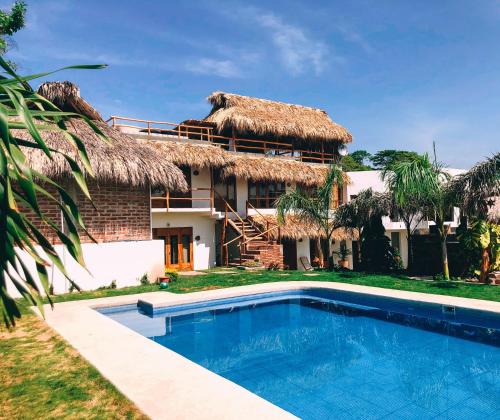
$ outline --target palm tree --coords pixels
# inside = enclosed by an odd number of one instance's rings
[[[326,238],[327,242],[327,260],[329,269],[333,269],[333,261],[331,249],[331,239],[333,232],[339,227],[333,224],[334,211],[337,206],[336,190],[343,185],[343,172],[339,166],[332,164],[323,184],[316,189],[312,194],[305,191],[299,187],[291,190],[279,197],[276,202],[278,221],[280,223],[284,223],[286,216],[291,213],[303,220],[303,221],[317,224]]]
[[[356,242],[357,248],[358,266],[362,261],[362,243],[365,229],[370,226],[373,220],[384,215],[388,214],[390,206],[389,198],[386,194],[376,193],[370,188],[358,192],[360,193],[353,200],[340,206],[335,213],[334,222],[334,227],[344,227],[353,234],[353,236],[358,238]]]
[[[43,221],[60,239],[72,257],[84,267],[84,263],[79,236],[81,231],[88,234],[73,198],[56,181],[41,174],[29,167],[23,148],[35,148],[44,152],[47,157],[62,156],[71,168],[76,183],[82,192],[90,199],[84,175],[79,163],[69,156],[59,151],[48,147],[41,136],[43,130],[61,130],[78,151],[79,160],[88,175],[93,174],[83,143],[77,136],[67,131],[66,123],[69,118],[83,118],[91,129],[105,141],[105,135],[87,118],[76,113],[63,112],[50,102],[33,91],[27,81],[46,76],[51,73],[45,73],[24,77],[18,76],[6,61],[0,56],[0,65],[5,73],[0,79],[0,191],[0,290],[0,310],[7,328],[15,325],[15,318],[19,318],[21,314],[15,300],[7,293],[6,286],[9,279],[28,302],[39,307],[42,313],[41,295],[47,296],[51,304],[47,267],[52,263],[62,272],[75,287],[53,245],[33,223],[33,216]],[[58,204],[64,219],[65,231],[58,227],[57,220],[53,220],[40,209],[39,202],[40,196]],[[39,282],[37,282],[20,257],[23,250],[35,261]],[[15,137],[15,129],[25,130],[31,134],[31,142]],[[104,66],[73,66],[68,68],[101,68]],[[59,194],[53,195],[47,190],[47,186],[55,188]]]
[[[450,225],[446,223],[446,217],[454,206],[449,202],[446,190],[446,185],[450,177],[447,173],[443,171],[442,166],[434,158],[434,162],[430,161],[428,154],[416,156],[408,160],[399,162],[384,170],[382,175],[386,182],[389,190],[393,195],[396,206],[403,207],[414,205],[420,206],[420,211],[430,219],[435,221],[439,236],[441,248],[442,271],[444,279],[449,279],[449,272],[446,240],[450,230]]]
[[[495,228],[487,221],[490,208],[493,206],[495,198],[500,196],[500,153],[497,153],[484,161],[477,164],[467,172],[458,176],[450,182],[447,192],[450,200],[462,210],[463,214],[472,218],[470,237],[477,244],[481,247],[482,255],[481,260],[480,281],[485,283],[490,264],[490,259],[493,243],[492,237],[496,242]]]

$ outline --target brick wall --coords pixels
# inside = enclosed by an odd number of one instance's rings
[[[267,268],[274,267],[281,269],[283,269],[284,264],[283,261],[283,255],[281,251],[281,246],[278,244],[271,244],[261,249],[258,257],[259,261]]]
[[[151,240],[150,219],[150,199],[148,187],[137,187],[89,182],[88,186],[95,208],[91,203],[81,192],[73,193],[81,215],[90,234],[99,242],[107,242],[127,240]],[[39,197],[40,207],[59,226],[61,216],[57,206],[44,197]],[[49,228],[35,217],[31,220],[48,238],[53,243],[60,243],[59,239],[53,234]],[[81,239],[83,243],[93,242],[86,235],[82,234]],[[71,186],[65,188],[68,192],[72,190]],[[54,189],[49,188],[51,193],[55,193]]]

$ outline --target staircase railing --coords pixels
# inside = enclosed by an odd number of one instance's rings
[[[215,191],[215,194],[221,199],[224,204],[224,217],[223,228],[221,234],[221,258],[226,266],[226,268],[229,264],[228,254],[228,246],[232,243],[241,238],[246,239],[245,230],[245,221],[241,217],[232,207],[220,194]],[[227,242],[225,242],[226,238],[226,230],[229,223],[240,235],[234,238]],[[228,216],[230,213],[236,216],[236,217],[241,223],[241,230]],[[240,264],[242,261],[242,255],[244,252],[245,247],[240,243]]]
[[[253,205],[247,200],[246,203],[246,212],[247,220],[249,220],[253,227],[254,227],[262,233],[266,233],[266,241],[270,239],[269,233],[274,230],[278,229],[278,239],[280,239],[280,227],[278,223],[274,224],[273,222],[273,227],[271,227],[271,222]],[[266,224],[266,227],[263,232],[257,225],[257,224],[249,214],[249,207],[264,220]]]

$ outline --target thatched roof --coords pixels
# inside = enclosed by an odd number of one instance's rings
[[[187,188],[187,183],[181,171],[174,164],[159,157],[154,149],[111,127],[97,118],[93,118],[95,123],[109,140],[109,144],[104,142],[89,126],[85,121],[77,118],[71,118],[66,124],[70,132],[74,133],[83,141],[97,181],[113,182],[122,184],[139,185],[160,185],[172,190],[183,190]],[[59,83],[55,82],[42,85],[40,93],[54,99],[57,105],[61,105],[68,111],[84,112],[89,117],[98,115],[89,104],[82,99],[73,95],[78,95],[78,88],[68,82]],[[44,175],[56,178],[63,178],[71,175],[70,167],[60,154],[53,154],[52,160],[38,149],[24,147],[23,150],[31,167]],[[79,161],[78,154],[75,148],[59,129],[55,127],[42,130],[41,135],[49,147],[64,152]],[[12,130],[13,135],[24,140],[34,141],[26,130]],[[66,101],[64,97],[65,93],[69,95]],[[75,110],[69,107],[75,104]]]
[[[68,81],[64,81],[62,82],[47,82],[42,84],[38,89],[38,94],[46,98],[63,111],[70,112],[75,112],[96,121],[103,121],[102,116],[86,101],[81,97],[79,87]]]
[[[245,96],[221,92],[214,92],[207,98],[213,107],[210,113],[204,120],[215,124],[219,133],[228,132],[234,128],[238,133],[244,133],[259,136],[267,136],[275,138],[290,138],[307,141],[319,141],[348,143],[352,141],[352,135],[343,127],[332,121],[324,110]]]
[[[309,221],[305,221],[296,216],[290,215],[285,218],[285,222],[280,227],[280,231],[281,237],[295,240],[306,237],[313,238],[325,238],[326,236],[320,228],[315,224]],[[250,216],[252,219],[262,230],[266,230],[267,224],[268,222],[270,228],[274,225],[279,225],[275,215],[259,215],[257,214]],[[340,228],[335,230],[332,236],[332,239],[337,241],[344,240],[349,240],[353,239],[352,235],[344,228]],[[269,232],[272,239],[277,239],[279,230],[275,229]]]
[[[223,168],[223,177],[234,176],[244,179],[255,181],[295,182],[307,186],[315,186],[323,183],[328,172],[328,165],[310,164],[289,159],[268,157],[245,156],[233,155],[232,164]],[[349,178],[345,173],[344,182],[349,183]]]
[[[209,167],[221,167],[230,164],[232,157],[230,153],[217,146],[210,144],[202,144],[161,140],[151,140],[145,139],[140,141],[152,147],[160,158],[178,165],[187,165],[200,168]]]

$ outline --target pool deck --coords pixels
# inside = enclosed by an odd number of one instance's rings
[[[47,323],[63,337],[144,413],[154,419],[252,419],[256,418],[269,419],[295,418],[294,416],[234,383],[212,372],[118,323],[93,309],[99,307],[134,304],[141,300],[155,308],[238,296],[315,287],[320,288],[338,290],[481,310],[500,313],[500,302],[489,301],[403,291],[331,282],[295,281],[291,282],[267,283],[183,294],[176,294],[163,291],[60,303],[55,304],[55,310],[51,310],[49,305],[45,305],[45,318]]]

